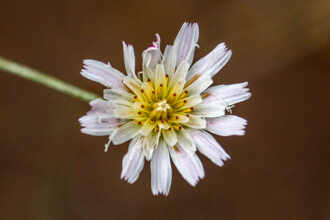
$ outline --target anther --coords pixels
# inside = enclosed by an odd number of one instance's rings
[[[137,96],[135,94],[134,99],[137,99]]]
[[[145,90],[141,89],[141,93],[144,93],[144,91]]]
[[[173,129],[170,127],[169,126],[168,131],[171,131]]]
[[[146,107],[142,104],[141,107],[142,108]]]
[[[176,94],[176,93],[174,93],[173,95],[175,98]]]
[[[141,115],[142,113],[143,112],[138,112],[138,115]]]
[[[167,74],[164,76],[167,78],[170,76]]]
[[[187,103],[187,100],[182,101],[185,103]]]
[[[176,117],[175,117],[177,121],[179,118],[177,115]]]
[[[163,87],[163,84],[160,84],[160,87]]]
[[[140,121],[137,123],[140,125],[142,125],[142,122]]]

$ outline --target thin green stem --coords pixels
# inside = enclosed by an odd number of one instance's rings
[[[41,84],[45,86],[71,96],[88,102],[98,97],[96,94],[86,91],[68,83],[51,76],[28,67],[21,64],[16,63],[7,59],[0,57],[0,69],[13,74],[24,78]]]

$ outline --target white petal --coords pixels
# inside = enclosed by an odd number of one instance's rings
[[[145,136],[149,135],[155,126],[155,124],[153,123],[151,123],[150,119],[146,121],[143,124],[142,128],[140,130],[140,135],[141,133],[144,137]]]
[[[116,105],[115,109],[114,110],[114,114],[116,118],[123,119],[134,119],[138,116],[137,111],[133,108],[129,106],[123,105]]]
[[[112,128],[105,128],[99,127],[101,128],[96,128],[84,127],[86,128],[82,128],[81,131],[82,133],[95,136],[107,136],[111,134],[114,129]]]
[[[192,138],[189,133],[182,128],[177,134],[177,141],[179,145],[183,148],[184,148],[185,151],[191,153],[189,154],[194,154],[196,150],[196,146]]]
[[[134,49],[132,45],[127,45],[125,44],[127,43],[123,42],[123,48],[124,58],[125,68],[128,76],[136,78],[135,69],[135,60]]]
[[[239,83],[227,85],[220,85],[209,88],[206,92],[210,94],[209,96],[205,98],[205,100],[210,101],[216,100],[224,102],[226,106],[229,106],[246,100],[250,98],[251,97],[251,93],[249,92],[249,88],[245,88],[248,84],[248,82],[242,82],[244,83]]]
[[[163,62],[165,69],[166,73],[170,76],[174,74],[176,65],[177,56],[175,48],[173,46],[167,45],[165,49],[165,50],[162,62]]]
[[[155,195],[161,194],[168,195],[170,189],[172,178],[172,171],[168,149],[164,141],[161,141],[154,153],[150,164],[151,172],[151,185],[152,193]]]
[[[173,47],[176,49],[177,53],[177,60],[176,64],[178,67],[182,61],[186,61],[190,66],[192,62],[194,55],[195,47],[198,46],[197,41],[198,43],[199,33],[199,28],[197,23],[192,24],[186,23],[184,23],[181,28],[174,42]]]
[[[206,132],[201,130],[192,129],[188,129],[195,142],[198,150],[204,155],[207,157],[218,166],[223,166],[223,161],[225,161],[230,158],[230,157],[216,140],[213,136]]]
[[[189,121],[184,123],[184,125],[189,127],[198,129],[202,129],[206,128],[206,120],[198,116],[193,115],[189,115]]]
[[[193,186],[195,186],[199,180],[203,178],[205,174],[204,169],[201,162],[196,154],[192,154],[188,153],[183,149],[179,146],[176,146],[176,148],[171,147],[170,150],[171,157],[173,162],[182,176],[187,182]]]
[[[247,125],[247,121],[244,119],[240,117],[232,115],[227,115],[216,118],[207,119],[207,130],[215,134],[223,136],[240,135],[244,135],[245,133],[245,126]]]
[[[162,131],[162,135],[165,141],[168,145],[172,147],[173,146],[177,143],[177,137],[175,131],[172,129],[168,130],[170,129],[163,129]]]
[[[103,90],[104,96],[103,94],[104,99],[105,99],[111,102],[115,102],[119,100],[125,100],[130,102],[134,102],[134,95],[131,93],[130,93],[123,89],[115,89],[111,88],[113,89],[105,89]]]
[[[142,136],[143,142],[143,152],[147,161],[149,161],[152,157],[154,151],[157,147],[159,142],[160,135],[160,131],[156,133],[154,132],[153,131],[150,135],[143,137]]]
[[[221,70],[231,57],[232,53],[231,50],[227,50],[225,43],[221,43],[207,55],[206,56],[202,58],[193,65],[189,71],[188,76],[189,79],[195,75],[196,74],[206,74],[212,77]]]
[[[121,144],[133,138],[138,134],[140,129],[141,129],[141,126],[136,123],[132,121],[131,121],[124,124],[115,130],[111,137],[112,142],[116,145]]]
[[[139,175],[142,170],[144,166],[144,156],[142,152],[142,144],[140,139],[136,138],[130,142],[129,146],[128,151],[123,158],[122,165],[121,179],[123,179],[132,184],[133,183],[138,179]]]
[[[159,34],[156,34],[156,41],[155,41],[151,44],[153,45],[144,50],[142,54],[143,60],[143,66],[149,68],[153,69],[155,66],[155,65],[159,63],[161,59],[160,42],[160,38]]]
[[[110,134],[114,129],[114,128],[118,126],[120,122],[120,120],[114,118],[113,111],[112,112],[113,104],[110,103],[101,99],[96,99],[92,101],[91,100],[90,105],[92,108],[86,115],[78,119],[82,127],[81,132],[86,134],[98,136],[106,136]]]
[[[216,117],[223,116],[225,113],[226,106],[223,103],[215,102],[216,101],[210,102],[206,100],[203,100],[203,102],[194,107],[194,111],[191,113],[197,116],[204,117]]]
[[[195,81],[184,90],[187,90],[189,94],[199,94],[203,92],[205,90],[211,85],[212,85],[213,81],[210,76],[205,74],[206,75],[202,75]]]
[[[169,87],[172,87],[176,82],[180,81],[184,82],[185,79],[188,72],[189,66],[189,64],[187,62],[183,61],[183,63],[182,61],[173,75],[171,75],[169,85]]]
[[[82,75],[88,79],[95,81],[107,87],[119,88],[123,88],[122,80],[124,76],[121,72],[113,68],[110,64],[106,64],[99,61],[88,59],[83,60],[84,65],[80,75]]]

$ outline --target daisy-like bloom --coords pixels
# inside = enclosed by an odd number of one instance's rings
[[[221,43],[207,55],[192,65],[195,50],[199,36],[199,28],[197,24],[184,23],[172,45],[167,45],[163,54],[160,49],[160,37],[156,33],[156,40],[142,53],[143,63],[142,72],[135,73],[135,57],[133,47],[123,42],[124,61],[126,70],[126,75],[122,73],[108,64],[93,60],[84,60],[82,75],[105,86],[103,99],[96,99],[90,102],[91,110],[84,116],[79,119],[82,127],[81,131],[86,134],[100,136],[110,136],[105,148],[106,152],[111,142],[116,145],[130,141],[127,154],[123,157],[121,178],[132,184],[136,181],[144,166],[145,160],[150,161],[151,173],[151,188],[154,195],[161,194],[168,195],[171,186],[172,176],[171,160],[185,180],[194,187],[204,176],[204,170],[201,162],[196,153],[197,150],[219,166],[230,157],[209,132],[222,136],[239,135],[244,135],[247,122],[245,119],[229,114],[234,104],[247,100],[251,95],[247,87],[247,82],[228,85],[221,85],[210,87],[213,82],[212,77],[221,70],[231,57],[232,52],[226,48],[225,44]]]

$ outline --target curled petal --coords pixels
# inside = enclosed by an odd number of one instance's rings
[[[145,50],[144,50],[142,54],[143,62],[143,67],[145,68],[149,68],[153,69],[156,65],[156,64],[160,63],[161,59],[160,42],[160,38],[159,34],[155,34],[156,38],[156,41],[153,42],[152,45]]]

